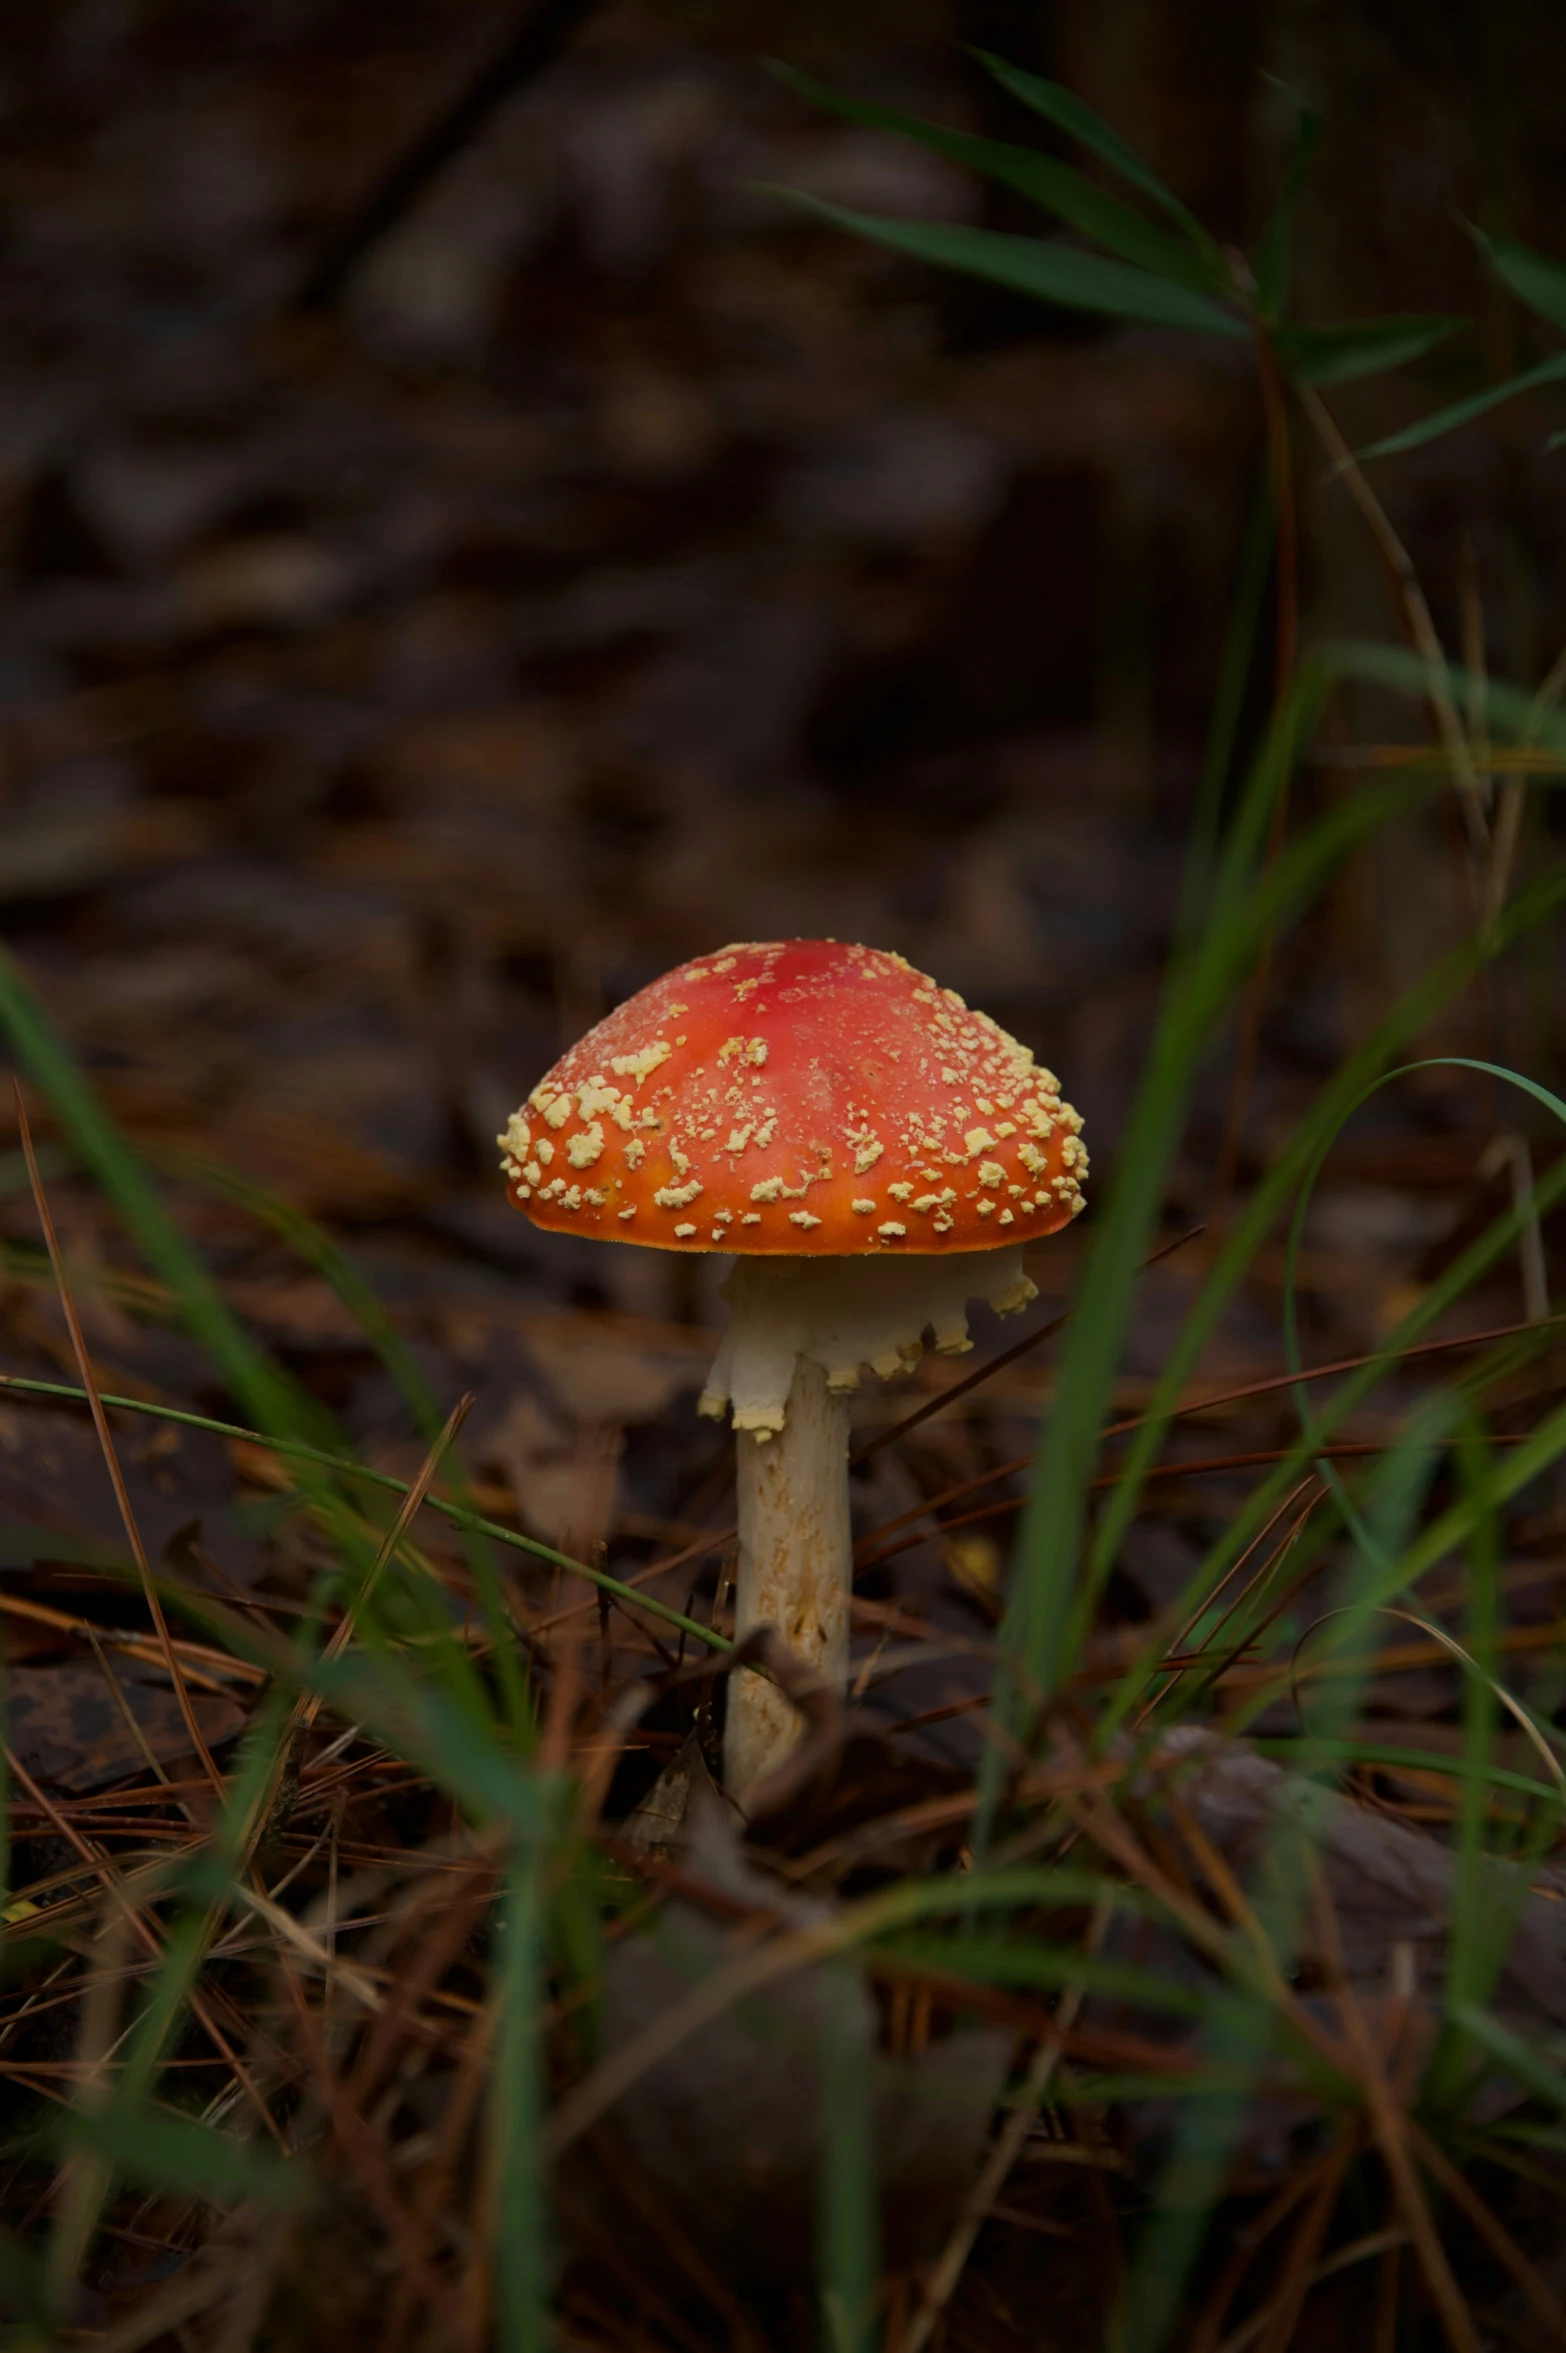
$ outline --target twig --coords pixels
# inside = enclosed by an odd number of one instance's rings
[[[122,1876],[112,1861],[96,1854],[77,1829],[50,1800],[8,1746],[3,1751],[10,1776],[17,1781],[88,1868],[112,1894],[125,1913],[131,1929],[152,1961],[161,1960],[163,1951],[155,1931],[133,1899]],[[244,2089],[264,2125],[282,2147],[282,2133],[247,2070],[216,2023],[204,1997],[192,1991],[190,2006],[200,2025]]]
[[[87,1637],[115,1704],[136,1746],[155,1781],[168,1789],[171,1778],[154,1752],[111,1667],[96,1629],[89,1625],[86,1629]],[[193,1828],[199,1828],[199,1818],[195,1809],[187,1799],[177,1798],[177,1803]]]
[[[1214,1409],[1297,1386],[1301,1381],[1313,1381],[1363,1369],[1375,1361],[1374,1355],[1364,1355],[1263,1379],[1234,1389],[1206,1396],[1171,1409],[1170,1420],[1192,1418]],[[861,1539],[861,1549],[989,1485],[1029,1468],[1036,1457],[1030,1452],[930,1496]],[[1480,1346],[1522,1335],[1539,1328],[1533,1318],[1521,1322],[1422,1344],[1401,1352],[1396,1362],[1403,1364],[1420,1357]],[[1141,1414],[1107,1426],[1099,1433],[1102,1440],[1131,1434],[1144,1426],[1149,1417]],[[1550,1317],[1545,1323],[1566,1322],[1566,1317]]]
[[[1039,2042],[1016,2102],[964,2204],[963,2211],[924,2286],[921,2302],[904,2339],[904,2353],[922,2353],[958,2284],[980,2230],[1010,2172],[1031,2129],[1084,1998],[1083,1986],[1069,1986],[1058,2004],[1052,2028]],[[1096,1953],[1108,1924],[1110,1907],[1100,1901],[1089,1925],[1085,1948],[1089,1955]]]
[[[1178,1659],[1182,1646],[1190,1640],[1206,1611],[1200,1608],[1168,1645],[1176,1659],[1163,1662],[1165,1669],[1172,1669],[1172,1680],[1164,1688],[1149,1695],[1133,1721],[1132,1730],[1139,1730],[1174,1686],[1173,1678],[1202,1663],[1209,1668],[1208,1679],[1191,1704],[1195,1705],[1231,1667],[1254,1654],[1263,1632],[1294,1596],[1298,1579],[1274,1602],[1266,1617],[1223,1657],[1215,1656],[1215,1647],[1222,1630],[1253,1595],[1277,1575],[1328,1489],[1314,1474],[1299,1483],[1281,1503],[1210,1596],[1206,1608],[1211,1607],[1302,1494],[1310,1493],[1286,1534],[1220,1616],[1188,1662]]]
[[[1363,2235],[1336,2250],[1329,2256],[1312,2266],[1307,2278],[1306,2286],[1315,2286],[1351,2267],[1378,2254],[1395,2254],[1410,2241],[1410,2234],[1403,2225],[1391,2225]],[[1243,2324],[1224,2341],[1219,2353],[1247,2353],[1266,2324],[1269,2314],[1265,2310]]]
[[[1543,1320],[1549,1314],[1549,1285],[1535,1185],[1532,1157],[1526,1135],[1521,1130],[1510,1130],[1505,1137],[1514,1208],[1522,1221],[1518,1241],[1525,1310],[1533,1320]]]
[[[1505,902],[1520,833],[1525,803],[1524,771],[1512,754],[1531,755],[1537,731],[1566,690],[1566,648],[1562,649],[1536,692],[1518,745],[1510,747],[1504,775],[1498,778],[1500,786],[1492,851],[1485,882],[1482,909],[1484,922],[1493,924]]]
[[[1215,2353],[1223,2324],[1248,2270],[1271,2236],[1301,2201],[1312,2194],[1323,2177],[1339,2163],[1339,2144],[1335,2143],[1313,2161],[1291,2175],[1257,2217],[1240,2225],[1233,2233],[1229,2255],[1209,2297],[1186,2353]],[[1244,2324],[1237,2338],[1234,2334],[1223,2340],[1221,2353],[1235,2353],[1265,2324],[1266,2310]]]
[[[855,1468],[954,1402],[991,1379],[997,1373],[1022,1358],[1058,1332],[1070,1318],[1067,1310],[938,1394],[863,1445],[851,1458],[851,1466]],[[1197,1224],[1151,1254],[1143,1263],[1143,1272],[1168,1258],[1205,1233],[1205,1225]]]
[[[1356,2152],[1351,2140],[1343,2139],[1335,2152],[1337,2163],[1325,2170],[1297,2227],[1283,2267],[1283,2276],[1269,2312],[1265,2315],[1259,2353],[1287,2353],[1316,2272],[1323,2243],[1350,2160]]]
[[[1396,2101],[1368,2021],[1349,1979],[1336,1907],[1317,1856],[1306,1861],[1313,1884],[1316,1911],[1348,2049],[1359,2067],[1357,2081],[1395,2193],[1448,2342],[1456,2353],[1480,2353],[1480,2340],[1471,2314],[1458,2286],[1417,2173],[1411,2143],[1412,2121]]]
[[[428,2248],[475,2119],[488,2078],[488,2066],[500,2016],[498,1987],[492,1993],[472,2026],[457,2061],[454,2078],[436,2140],[433,2157],[424,2179],[411,2190],[412,2226],[417,2248]],[[394,2280],[382,2333],[382,2353],[400,2353],[419,2312],[419,2294],[409,2267],[401,2266]],[[442,2299],[428,2307],[433,2321],[441,2313]]]
[[[334,305],[364,258],[411,210],[440,173],[461,154],[501,106],[558,59],[601,0],[531,0],[498,50],[481,66],[464,87],[383,172],[347,223],[341,227],[301,282],[290,306],[299,313],[323,312]]]
[[[1411,640],[1430,670],[1429,697],[1437,729],[1458,787],[1471,849],[1481,859],[1489,848],[1489,834],[1470,749],[1455,707],[1448,664],[1413,563],[1322,397],[1313,387],[1301,384],[1297,389],[1305,412],[1360,511],[1393,578]]]
[[[279,1968],[296,2014],[302,2050],[312,2086],[323,2105],[332,2135],[366,2199],[411,2274],[418,2291],[428,2299],[439,2292],[427,2255],[414,2235],[409,2214],[385,2145],[349,2096],[347,2085],[334,2067],[323,2029],[323,2023],[310,2008],[288,1944],[278,1947]]]
[[[323,1663],[333,1663],[343,1655],[351,1640],[356,1623],[426,1497],[440,1465],[476,1401],[475,1393],[469,1392],[459,1398],[404,1497],[393,1526],[387,1534],[360,1591],[345,1608],[339,1624],[323,1653]],[[319,1695],[301,1695],[290,1732],[299,1724],[308,1730],[323,1703]]]
[[[1422,2127],[1410,2117],[1408,2129],[1415,2156],[1465,2214],[1497,2260],[1507,2269],[1557,2343],[1566,2344],[1566,2309],[1490,2208]]]
[[[322,1978],[328,1992],[334,1981],[342,1983],[352,1998],[373,2014],[382,2008],[383,1996],[373,1974],[336,1953],[329,1928],[327,1941],[318,1941],[295,1915],[236,1875],[231,1892],[234,1906],[253,1912],[285,1944],[295,1949]]]
[[[312,1462],[339,1475],[401,1495],[407,1493],[407,1484],[396,1476],[294,1439],[271,1435],[243,1426],[126,1394],[101,1393],[105,1406],[244,1442],[283,1458]],[[698,1638],[711,1649],[728,1650],[727,1639],[603,1572],[447,1498],[430,1495],[428,1505],[455,1526],[473,1532],[586,1579],[671,1625]],[[0,1389],[19,1395],[87,1402],[87,1392],[68,1384],[0,1372]]]
[[[356,1617],[365,1606],[428,1492],[440,1463],[475,1401],[473,1393],[466,1393],[458,1401],[405,1494],[400,1509],[357,1596],[345,1606],[340,1622],[322,1655],[325,1664],[340,1659],[351,1640]],[[274,1816],[298,1740],[313,1726],[324,1702],[321,1694],[303,1690],[297,1695],[277,1745],[269,1777],[252,1810],[245,1840],[247,1868],[251,1867]],[[259,1877],[252,1871],[255,1885],[265,1894]]]
[[[83,2118],[99,2114],[109,2105],[114,2090],[110,2067],[116,2046],[115,2029],[126,1979],[123,1963],[126,1939],[133,1915],[114,1901],[115,1891],[106,1882],[103,1919],[96,1940],[101,1949],[101,1964],[88,1970],[80,2004],[75,2067],[79,2072],[70,2103]],[[51,2301],[61,2310],[84,2253],[105,2189],[103,2157],[86,2146],[66,2153],[55,2178],[55,2213],[46,2262]]]
[[[1148,1484],[1233,1470],[1274,1466],[1286,1460],[1293,1448],[1277,1447],[1191,1461],[1181,1461],[1151,1466],[1143,1476]],[[1000,1499],[952,1520],[934,1520],[930,1534],[945,1537],[982,1522],[1021,1512],[1027,1499],[1021,1495]],[[1357,1460],[1386,1454],[1388,1442],[1337,1442],[1312,1449],[1313,1460]],[[855,1571],[867,1570],[928,1539],[926,1532],[916,1530],[875,1552],[861,1551],[855,1555]],[[1103,1473],[1090,1484],[1093,1493],[1111,1489],[1118,1483],[1119,1471]],[[1525,1444],[1528,1434],[1499,1434],[1491,1442],[1500,1446]],[[1023,1465],[1011,1464],[992,1475],[998,1477]],[[1441,1443],[1456,1446],[1456,1439]]]
[[[131,1634],[11,1593],[0,1593],[0,1616],[12,1616],[58,1629],[121,1652],[125,1656],[160,1668],[166,1664],[162,1649],[145,1637]],[[230,1695],[229,1677],[253,1684],[263,1680],[267,1671],[236,1659],[212,1647],[177,1637],[173,1645],[182,1659],[187,1680],[222,1697]],[[223,1678],[198,1661],[223,1665]]]
[[[1449,766],[1443,751],[1428,744],[1406,744],[1379,742],[1336,742],[1314,744],[1307,756],[1308,765],[1318,770],[1360,772],[1442,772]],[[1556,777],[1566,771],[1566,753],[1554,748],[1540,750],[1521,741],[1501,747],[1489,746],[1483,763],[1476,763],[1475,775],[1498,779],[1514,774]]]
[[[361,2108],[370,2106],[389,2078],[408,2038],[418,2029],[420,2004],[436,1987],[493,1902],[493,1878],[482,1872],[453,1896],[437,1884],[434,1896],[423,1899],[436,1905],[434,1918],[424,1932],[411,1960],[389,1973],[388,1997],[357,2050],[349,2077],[349,2094]]]
[[[1531,1714],[1509,1689],[1484,1669],[1467,1649],[1439,1624],[1414,1610],[1383,1604],[1370,1614],[1388,1617],[1413,1626],[1487,1688],[1515,1722],[1565,1796],[1566,1772]],[[1304,1716],[1298,1702],[1298,1660],[1307,1641],[1331,1619],[1349,1614],[1344,1608],[1323,1613],[1302,1634],[1291,1655],[1290,1680],[1296,1711],[1304,1727]],[[1502,1651],[1534,1647],[1532,1627],[1511,1627],[1499,1639]],[[1424,1663],[1418,1652],[1408,1663]],[[1556,1629],[1550,1628],[1547,1639],[1553,1644]]]

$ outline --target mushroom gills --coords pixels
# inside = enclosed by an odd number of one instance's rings
[[[732,1405],[734,1428],[766,1441],[784,1430],[796,1363],[807,1360],[822,1369],[829,1391],[844,1396],[858,1389],[864,1364],[883,1378],[915,1366],[929,1328],[938,1353],[959,1354],[972,1345],[967,1326],[966,1304],[979,1298],[1000,1314],[1022,1309],[1037,1296],[1019,1245],[939,1257],[740,1258],[722,1288],[732,1314],[699,1402],[700,1412],[719,1419]]]

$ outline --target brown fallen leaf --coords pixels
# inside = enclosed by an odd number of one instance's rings
[[[75,1792],[87,1792],[146,1771],[146,1759],[97,1662],[13,1667],[6,1677],[5,1712],[7,1742],[28,1770],[54,1786]],[[124,1658],[110,1662],[117,1684],[151,1754],[163,1765],[190,1752],[190,1738],[172,1689],[155,1669]],[[236,1701],[214,1693],[192,1693],[196,1717],[209,1747],[234,1737],[244,1725],[245,1712]]]

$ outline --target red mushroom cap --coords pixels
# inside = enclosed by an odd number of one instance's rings
[[[556,1063],[500,1138],[512,1196],[539,1227],[665,1248],[784,1255],[945,1254],[1019,1243],[1060,1229],[1080,1210],[1088,1157],[1078,1138],[1082,1122],[1025,1046],[894,954],[826,940],[733,945],[674,969],[620,1006]]]

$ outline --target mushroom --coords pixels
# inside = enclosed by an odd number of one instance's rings
[[[732,1314],[700,1403],[718,1419],[731,1408],[737,1437],[737,1636],[765,1623],[836,1689],[846,1686],[851,1575],[847,1402],[865,1365],[884,1377],[917,1364],[928,1328],[943,1354],[968,1348],[967,1301],[1011,1312],[1037,1295],[1023,1267],[1024,1244],[1062,1228],[1083,1208],[1081,1120],[1027,1048],[895,954],[827,940],[737,944],[680,966],[623,1003],[554,1065],[499,1137],[512,1197],[537,1226],[676,1251],[735,1255],[724,1289]],[[724,1779],[740,1804],[798,1736],[795,1713],[774,1683],[744,1669],[730,1683]]]

